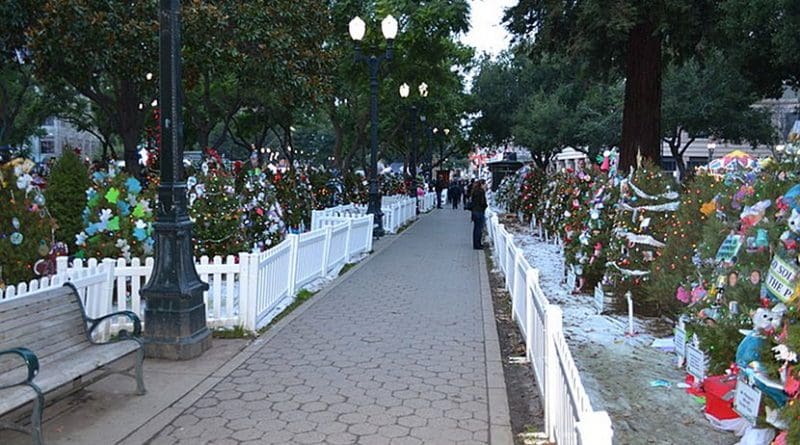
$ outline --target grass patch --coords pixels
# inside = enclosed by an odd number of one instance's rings
[[[220,339],[235,339],[248,338],[252,336],[245,330],[242,325],[237,325],[231,329],[223,328],[219,328],[212,330],[212,337]]]
[[[339,273],[339,276],[341,276],[353,268],[356,264],[357,263],[346,263],[342,268]]]
[[[298,293],[293,303],[288,306],[281,312],[272,319],[268,325],[259,330],[259,334],[262,334],[268,330],[274,325],[287,316],[292,312],[298,307],[313,297],[313,296],[319,292],[312,292],[305,289],[301,289]]]

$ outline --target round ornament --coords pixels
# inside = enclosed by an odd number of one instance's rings
[[[11,243],[16,246],[20,245],[23,241],[24,240],[24,236],[19,232],[13,232],[9,238]]]

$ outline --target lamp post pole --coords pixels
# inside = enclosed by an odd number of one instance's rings
[[[414,104],[410,107],[411,121],[411,138],[410,163],[409,170],[411,189],[409,195],[416,198],[417,178],[417,162],[418,142],[417,121],[420,120],[420,107]],[[399,90],[401,98],[408,98],[411,90],[408,84],[404,83]],[[419,91],[420,97],[425,98],[428,96],[428,85],[424,82],[419,85]]]
[[[355,44],[355,62],[365,62],[368,66],[370,77],[370,92],[371,96],[370,107],[371,129],[369,186],[369,200],[367,213],[374,215],[376,227],[374,231],[375,236],[380,237],[384,235],[381,206],[381,195],[378,187],[377,166],[378,124],[378,103],[379,71],[381,62],[391,60],[393,55],[393,45],[397,32],[398,22],[390,14],[382,22],[382,30],[387,42],[387,47],[385,53],[380,55],[364,55],[361,51],[360,42],[363,38],[366,30],[365,23],[359,17],[355,17],[350,23],[349,27],[350,34]]]
[[[181,72],[180,0],[160,0],[160,95],[161,113],[160,117],[162,146],[160,164],[160,184],[158,188],[158,207],[154,226],[155,248],[155,261],[151,277],[141,292],[147,303],[145,311],[145,352],[150,357],[178,360],[190,359],[200,355],[211,346],[211,335],[206,323],[206,309],[202,293],[209,288],[198,276],[193,258],[192,227],[187,208],[187,189],[183,169],[183,134]]]

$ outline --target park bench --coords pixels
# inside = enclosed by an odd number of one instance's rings
[[[88,317],[77,289],[69,282],[62,286],[46,289],[21,298],[0,302],[0,416],[18,411],[29,403],[33,403],[29,428],[17,422],[0,420],[0,429],[10,429],[30,433],[34,444],[39,445],[43,443],[41,424],[45,402],[44,394],[76,383],[89,384],[83,378],[91,374],[91,381],[95,381],[111,373],[120,373],[135,378],[137,385],[137,394],[145,394],[142,373],[144,354],[140,320],[133,312],[127,311],[113,313],[95,319]],[[103,322],[117,316],[129,318],[133,325],[133,332],[122,331],[113,338]],[[105,367],[119,359],[135,353],[135,363],[123,370],[115,370]]]

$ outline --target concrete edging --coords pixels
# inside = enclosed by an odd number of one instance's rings
[[[241,365],[294,320],[312,307],[330,293],[341,283],[388,248],[397,240],[412,230],[422,215],[418,215],[417,219],[413,220],[410,226],[400,234],[394,235],[385,235],[386,242],[381,242],[373,252],[346,272],[332,281],[312,298],[295,309],[288,315],[278,322],[264,334],[258,337],[235,356],[211,374],[178,400],[165,409],[157,413],[144,424],[119,441],[116,445],[140,445],[149,441],[165,428],[186,409],[191,406],[225,377]]]
[[[513,434],[510,421],[510,412],[503,368],[502,358],[496,324],[488,271],[484,250],[477,253],[480,271],[479,276],[485,346],[486,374],[488,399],[489,421],[489,444],[494,445],[513,445]]]

